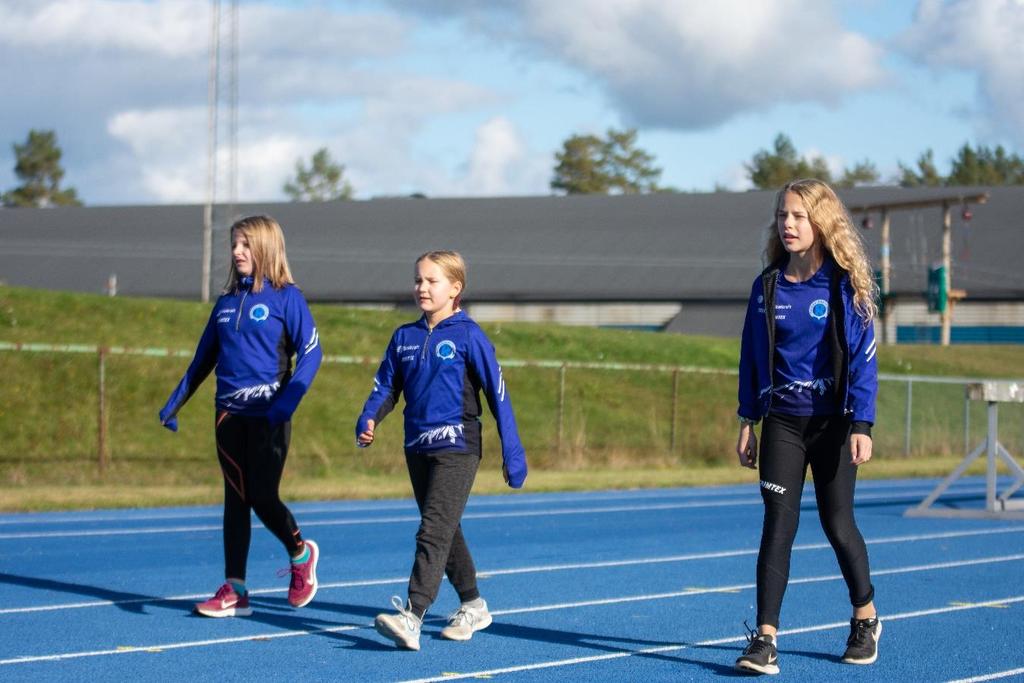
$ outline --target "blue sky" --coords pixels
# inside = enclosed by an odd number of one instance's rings
[[[836,170],[869,158],[887,179],[930,147],[943,170],[963,142],[1024,149],[1024,3],[1019,0],[832,0],[718,0],[714,3],[668,0],[384,0],[242,2],[240,11],[239,190],[241,200],[282,200],[281,186],[294,172],[294,162],[325,146],[344,166],[358,198],[423,192],[431,196],[548,195],[554,154],[568,136],[634,126],[663,171],[661,183],[684,190],[747,189],[744,163],[784,131],[804,155],[823,155]],[[14,187],[12,143],[24,141],[29,129],[55,129],[65,154],[66,181],[90,204],[193,203],[205,197],[207,57],[210,9],[209,0],[0,0],[0,93],[0,189]]]

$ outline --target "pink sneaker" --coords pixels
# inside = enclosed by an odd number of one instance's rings
[[[207,601],[195,604],[195,611],[202,615],[215,618],[241,616],[250,616],[252,612],[249,602],[248,595],[240,596],[236,593],[230,583],[224,583],[212,598]]]
[[[303,563],[291,563],[290,569],[281,571],[291,573],[291,580],[288,593],[288,601],[293,607],[300,608],[305,606],[311,602],[317,592],[318,584],[316,574],[316,570],[319,557],[319,549],[316,543],[311,540],[303,541],[309,550],[309,558]]]

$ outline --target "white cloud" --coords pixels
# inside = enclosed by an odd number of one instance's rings
[[[143,188],[158,202],[199,202],[205,197],[206,177],[206,112],[203,107],[174,108],[145,111],[137,110],[118,113],[108,123],[109,134],[129,147],[137,166],[139,180]]]
[[[745,165],[741,163],[730,166],[720,173],[715,181],[715,185],[724,189],[734,191],[745,191],[754,189],[749,177],[749,173]]]
[[[210,6],[206,0],[119,1],[115,0],[0,0],[0,62],[24,64],[24,69],[0,69],[0,92],[19,92],[0,111],[0,127],[17,132],[39,127],[56,129],[64,151],[68,184],[77,186],[85,201],[122,202],[199,202],[206,196],[206,93]],[[241,200],[282,199],[281,185],[294,173],[294,162],[325,146],[342,163],[359,196],[397,191],[400,186],[427,189],[426,177],[451,187],[454,173],[439,172],[434,162],[415,158],[416,135],[431,119],[453,112],[471,111],[496,101],[491,90],[440,74],[422,73],[390,58],[406,54],[410,21],[389,13],[346,13],[321,2],[289,5],[253,1],[240,8],[240,92],[238,150]],[[220,197],[226,197],[225,104],[221,107]],[[110,175],[113,168],[126,179]]]
[[[503,117],[496,117],[481,125],[476,131],[475,142],[469,162],[466,182],[467,194],[494,195],[508,194],[510,187],[509,168],[521,161],[525,155],[524,143],[512,123]]]
[[[549,183],[551,174],[552,156],[548,151],[540,152],[531,149],[521,130],[507,118],[499,116],[484,122],[476,131],[474,145],[467,164],[465,176],[454,189],[454,194],[470,196],[529,195],[541,195],[550,193]]]
[[[936,69],[964,69],[978,74],[979,106],[987,131],[981,131],[987,136],[1009,135],[1019,144],[1024,144],[1024,16],[1024,3],[1019,0],[958,0],[951,2],[936,0],[921,0],[912,25],[897,41],[897,45],[917,61]]]
[[[49,2],[6,2],[0,6],[0,41],[16,47],[54,48],[66,53],[81,50],[127,51],[177,56],[201,53],[208,47],[209,4],[198,0],[181,0],[175,3],[118,2],[110,0],[53,0]]]
[[[294,175],[295,160],[308,159],[318,148],[327,147],[333,159],[345,166],[345,177],[353,185],[357,198],[387,192],[421,191],[431,196],[490,196],[512,194],[544,194],[547,190],[548,156],[530,153],[520,131],[507,119],[495,116],[478,127],[466,162],[449,168],[436,159],[421,159],[414,151],[416,135],[424,116],[443,111],[460,101],[460,96],[436,88],[432,99],[425,88],[417,100],[422,109],[411,108],[397,100],[375,99],[371,114],[329,130],[304,128],[292,112],[275,106],[247,110],[240,122],[238,158],[239,201],[281,200],[283,183]],[[127,111],[112,116],[107,132],[130,150],[139,184],[155,201],[171,203],[203,202],[207,192],[206,108],[186,107]],[[227,200],[228,150],[222,145],[218,155],[218,199]]]
[[[0,3],[0,42],[19,47],[56,49],[67,54],[80,51],[126,52],[176,57],[206,57],[209,49],[212,12],[209,0],[176,0],[157,2],[134,0],[52,0],[40,2],[22,2],[8,0]],[[277,56],[285,59],[298,55],[307,60],[351,62],[363,57],[392,55],[403,42],[407,24],[394,16],[342,14],[319,6],[291,8],[264,3],[246,3],[239,11],[239,33],[242,52],[249,55]],[[228,3],[222,3],[221,16],[222,49],[226,52],[229,23]]]
[[[523,41],[577,68],[597,80],[631,125],[689,129],[718,125],[739,113],[755,111],[778,104],[812,102],[835,106],[846,95],[882,84],[888,78],[881,65],[882,49],[861,35],[843,28],[829,3],[808,3],[801,0],[721,0],[711,3],[701,0],[667,2],[663,0],[526,0],[514,6],[479,3],[433,2],[425,6],[410,0],[391,0],[408,11],[462,15],[469,23],[488,25],[493,39]]]
[[[196,203],[204,200],[207,193],[207,172],[206,109],[190,108],[122,112],[113,117],[108,126],[110,134],[131,148],[143,188],[158,202],[177,203]],[[264,125],[269,121],[278,121],[279,112],[262,111],[246,121],[242,128],[246,134],[238,146],[238,168],[239,200],[256,201],[282,197],[282,184],[293,172],[296,159],[309,156],[320,146],[313,138],[287,133],[277,133]],[[218,149],[218,202],[229,199],[228,177],[229,150],[223,146]]]
[[[658,0],[616,0],[594,4],[585,0],[564,0],[554,3],[532,0],[529,21],[533,32],[554,52],[603,80],[616,103],[632,120],[645,125],[688,128],[719,124],[736,114],[781,103],[810,101],[835,104],[846,94],[881,83],[880,50],[863,37],[842,28],[826,4],[781,0],[751,3],[744,0],[720,0],[716,2],[665,3]]]

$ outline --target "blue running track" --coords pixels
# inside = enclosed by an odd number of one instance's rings
[[[472,497],[463,523],[495,622],[468,642],[448,642],[437,635],[458,600],[447,583],[427,619],[420,652],[399,651],[373,631],[373,617],[390,608],[389,597],[404,594],[418,519],[412,500],[293,504],[304,535],[317,541],[322,551],[319,593],[309,607],[294,611],[286,602],[286,580],[276,575],[288,563],[276,540],[263,529],[254,530],[248,577],[255,614],[248,618],[208,619],[191,614],[191,603],[209,597],[222,581],[220,509],[212,507],[0,515],[0,681],[178,681],[182,680],[393,681],[488,678],[521,681],[682,681],[742,677],[731,666],[744,644],[743,620],[754,621],[754,573],[762,513],[757,484],[729,487]],[[840,664],[851,612],[836,560],[821,531],[808,485],[782,618],[779,661],[784,679],[804,681],[877,681],[1024,680],[1024,521],[904,518],[902,513],[934,488],[935,480],[864,481],[858,486],[857,518],[868,545],[884,633],[877,664],[859,667]],[[947,495],[959,505],[980,507],[984,485],[980,479],[963,479]]]

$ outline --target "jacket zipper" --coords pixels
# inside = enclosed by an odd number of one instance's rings
[[[434,328],[428,327],[428,333],[423,343],[423,347],[421,351],[421,361],[426,359],[426,352],[429,342],[431,336]]]
[[[242,298],[239,305],[238,311],[238,315],[236,321],[236,332],[239,331],[241,318],[245,300],[248,292],[248,290],[244,290]]]

